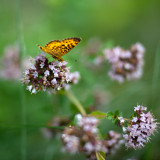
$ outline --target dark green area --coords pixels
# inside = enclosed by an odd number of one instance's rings
[[[160,31],[160,0],[78,0],[23,0],[21,6],[22,14],[23,32],[25,48],[25,57],[34,56],[41,52],[35,44],[44,45],[51,40],[58,39],[62,39],[70,37],[82,37],[82,42],[68,54],[63,57],[69,61],[69,66],[72,66],[72,71],[79,71],[81,75],[81,81],[76,85],[72,86],[72,91],[86,109],[95,104],[93,96],[97,90],[107,93],[106,102],[96,109],[105,112],[118,110],[128,117],[132,114],[133,108],[138,104],[142,104],[149,107],[157,119],[160,123],[160,82],[159,70],[160,54]],[[44,125],[55,115],[73,116],[76,112],[71,105],[69,101],[65,96],[59,95],[50,95],[42,92],[32,96],[28,91],[22,91],[23,87],[21,83],[13,81],[0,80],[0,159],[5,160],[21,160],[21,154],[23,150],[21,135],[22,125],[22,106],[26,106],[27,123],[34,126],[27,126],[26,152],[26,160],[84,160],[84,155],[72,155],[61,153],[61,143],[60,138],[55,137],[50,141],[46,140],[42,134],[40,125]],[[102,42],[102,50],[106,43],[113,42],[115,46],[119,45],[126,49],[138,41],[146,47],[144,74],[140,80],[127,82],[121,84],[111,81],[107,74],[108,69],[108,65],[98,68],[94,68],[89,67],[92,62],[92,57],[84,52],[89,39],[95,37],[99,38]],[[16,43],[18,39],[18,27],[19,23],[17,15],[17,4],[16,0],[1,0],[0,5],[0,55],[2,55],[5,47]],[[108,159],[118,159],[124,160],[128,158],[136,158],[142,160],[159,160],[160,137],[157,132],[152,138],[150,143],[144,148],[140,150],[127,150],[123,147],[115,154]],[[103,134],[112,129],[121,132],[120,128],[116,127],[108,120],[103,120],[100,126],[102,130]],[[96,55],[103,54],[101,49]]]

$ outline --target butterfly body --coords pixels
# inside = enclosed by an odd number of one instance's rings
[[[62,57],[64,55],[67,53],[77,45],[81,40],[81,38],[69,38],[65,39],[61,40],[63,41],[57,40],[51,41],[44,46],[46,47],[43,47],[39,45],[38,45],[40,49],[49,54],[52,55],[53,58],[59,61],[64,61]]]

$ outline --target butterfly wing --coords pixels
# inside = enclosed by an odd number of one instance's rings
[[[60,61],[64,61],[63,60],[61,57],[67,53],[77,45],[81,40],[81,38],[69,38],[62,40],[63,41],[57,40],[51,41],[44,46],[46,47],[42,47],[38,45],[40,48],[40,49],[49,54],[53,56],[52,57]]]
[[[51,41],[45,45],[45,49],[46,48],[50,50],[54,53],[60,53],[61,51],[61,41],[59,40],[53,40],[55,41]]]
[[[64,55],[74,48],[81,40],[81,38],[68,38],[61,41],[61,49],[60,56],[63,56]]]

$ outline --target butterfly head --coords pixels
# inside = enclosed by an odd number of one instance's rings
[[[43,47],[37,44],[37,45],[41,50]]]

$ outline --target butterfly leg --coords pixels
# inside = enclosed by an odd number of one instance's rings
[[[59,53],[53,52],[52,53],[52,57],[57,60],[61,62],[62,61],[64,61],[62,57],[59,56]]]

